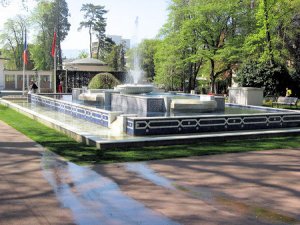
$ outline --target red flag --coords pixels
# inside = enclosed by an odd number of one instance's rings
[[[25,29],[25,36],[24,45],[23,58],[23,62],[26,66],[28,63],[28,51],[27,38],[27,34]]]
[[[56,47],[56,32],[54,32],[53,40],[52,45],[52,47],[51,54],[53,58],[55,57]]]

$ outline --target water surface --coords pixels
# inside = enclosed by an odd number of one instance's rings
[[[111,180],[86,167],[79,166],[73,163],[67,162],[60,160],[53,153],[47,152],[42,156],[42,166],[44,175],[53,188],[57,197],[63,206],[70,209],[76,224],[83,225],[97,225],[101,224],[106,225],[179,225],[179,223],[175,222],[160,214],[144,206],[144,205],[122,193],[117,184]]]

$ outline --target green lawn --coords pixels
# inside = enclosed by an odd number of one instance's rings
[[[0,119],[48,149],[60,155],[73,162],[81,164],[108,163],[117,162],[140,161],[171,158],[203,155],[212,154],[218,154],[234,152],[241,152],[263,150],[286,148],[300,148],[300,136],[281,137],[273,138],[256,139],[250,141],[240,140],[224,142],[204,143],[199,143],[186,145],[145,147],[128,149],[118,149],[102,151],[98,150],[94,147],[87,146],[77,142],[63,134],[42,124],[19,113],[7,107],[0,105]]]

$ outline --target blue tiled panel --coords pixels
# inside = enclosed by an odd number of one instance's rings
[[[164,112],[165,110],[164,100],[160,98],[154,99],[149,98],[148,100],[147,98],[147,111],[156,112]]]
[[[124,113],[137,113],[135,112],[143,113],[147,114],[147,112],[165,112],[164,101],[163,99],[159,98],[152,98],[137,96],[115,94],[111,94],[111,105],[112,109],[114,109],[118,110],[121,108]]]
[[[50,108],[53,110],[61,112],[66,114],[71,115],[74,117],[92,122],[103,126],[108,127],[109,123],[109,114],[104,112],[98,111],[92,109],[88,109],[75,105],[69,103],[63,102],[53,99],[49,99],[42,96],[35,95],[31,95],[31,103],[41,105],[41,106]]]
[[[243,130],[269,129],[273,128],[296,127],[300,127],[300,113],[285,114],[281,113],[274,115],[261,115],[263,114],[247,116],[243,115],[237,116],[238,115],[229,116],[219,116],[203,117],[199,116],[194,118],[157,118],[149,118],[145,119],[131,118],[127,118],[127,133],[131,135],[136,135],[141,136],[146,135],[169,134],[199,133],[204,132],[230,131]]]

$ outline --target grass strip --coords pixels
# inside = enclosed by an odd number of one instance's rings
[[[43,146],[51,151],[64,157],[68,160],[80,164],[87,164],[110,163],[136,161],[142,161],[171,158],[206,155],[217,154],[243,152],[287,148],[300,148],[300,136],[291,136],[268,138],[256,139],[246,140],[248,139],[217,142],[204,142],[192,144],[169,146],[141,147],[139,148],[106,150],[104,151],[98,150],[94,147],[88,146],[77,142],[71,138],[28,117],[14,110],[0,104],[0,119],[9,125]]]

